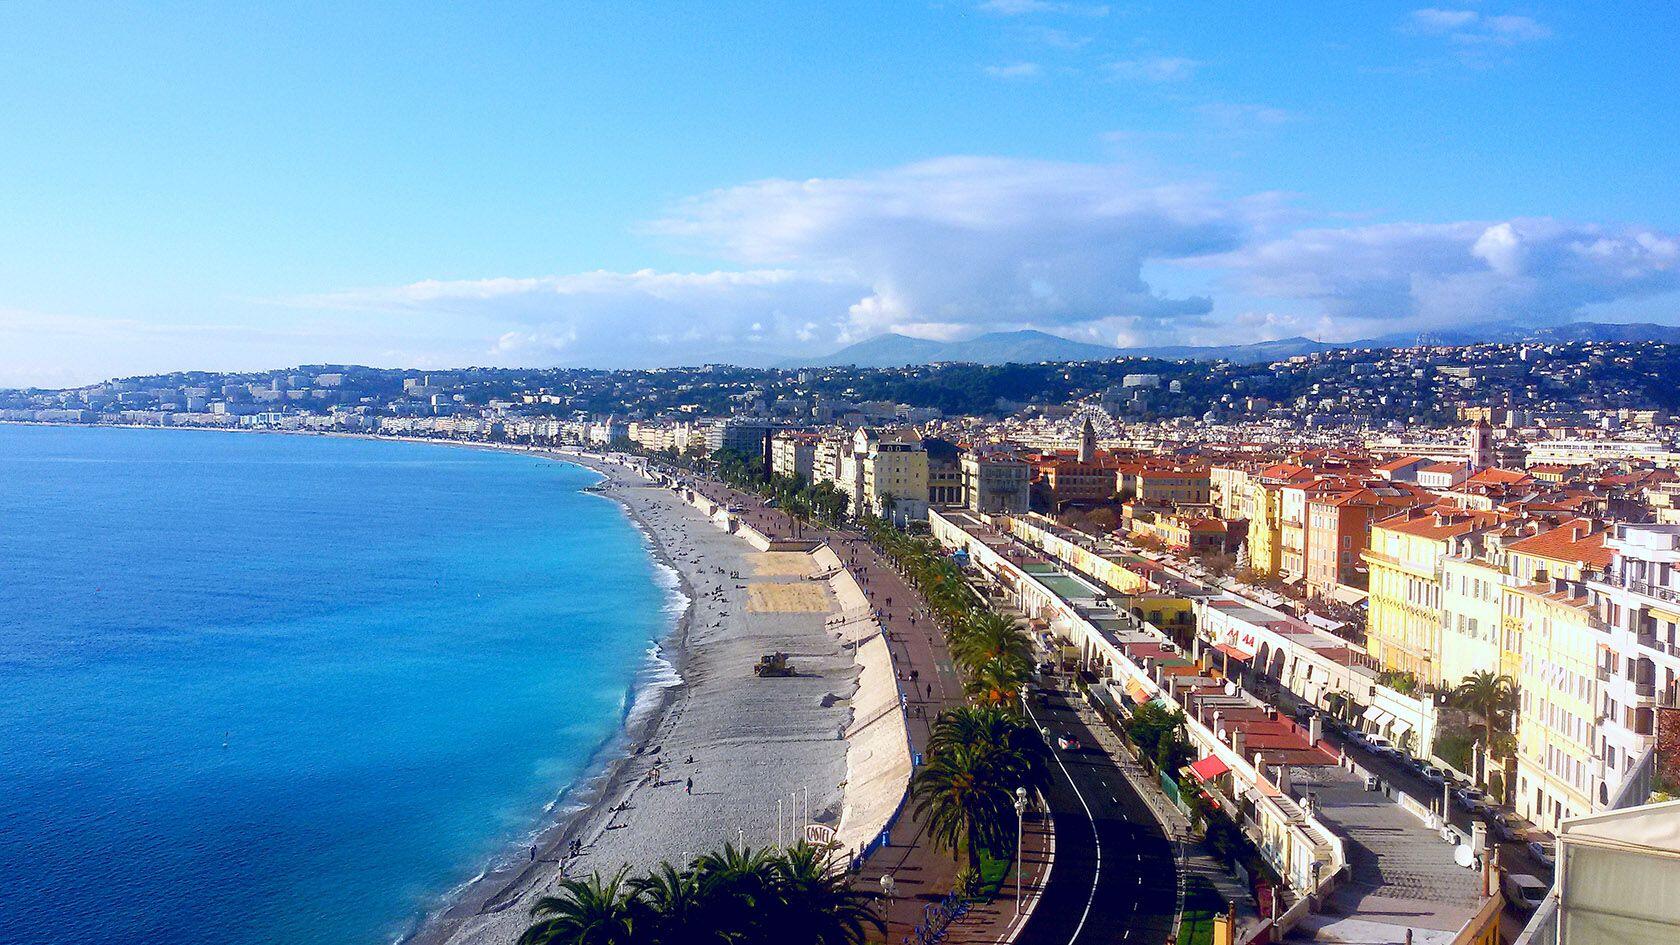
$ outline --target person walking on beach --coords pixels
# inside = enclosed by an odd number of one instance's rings
[[[686,780],[686,784],[685,788],[688,795],[693,795],[693,779],[690,775]]]

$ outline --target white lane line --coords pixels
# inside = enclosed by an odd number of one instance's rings
[[[1069,783],[1086,814],[1092,829],[1095,854],[1095,859],[1091,890],[1079,920],[1069,940],[1070,945],[1078,939],[1087,921],[1094,902],[1097,887],[1100,881],[1101,859],[1101,849],[1100,836],[1095,823],[1094,815],[1080,790],[1060,757],[1051,745],[1051,752],[1053,758]],[[1028,706],[1027,714],[1036,726],[1037,719]]]

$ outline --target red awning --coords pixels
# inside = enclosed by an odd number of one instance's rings
[[[1207,782],[1229,771],[1229,767],[1217,757],[1211,755],[1194,763],[1189,766],[1192,775],[1202,782]]]
[[[1227,656],[1245,662],[1252,660],[1252,654],[1246,653],[1232,645],[1228,644],[1217,644],[1214,648]]]

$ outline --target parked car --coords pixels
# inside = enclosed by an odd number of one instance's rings
[[[1490,800],[1487,794],[1479,788],[1467,787],[1453,791],[1453,800],[1471,814],[1486,812],[1490,806]]]
[[[1426,765],[1420,772],[1422,778],[1427,782],[1436,786],[1440,786],[1444,784],[1446,779],[1446,774],[1442,770],[1431,765]]]
[[[1555,868],[1555,853],[1553,844],[1548,841],[1530,841],[1527,845],[1527,849],[1536,860],[1547,868]]]
[[[1544,899],[1549,889],[1549,885],[1533,875],[1510,873],[1505,876],[1504,886],[1508,902],[1522,912],[1533,912]]]
[[[1487,820],[1491,834],[1500,842],[1511,842],[1521,838],[1504,814],[1491,808]]]
[[[1403,760],[1405,756],[1403,751],[1383,737],[1374,735],[1367,740],[1367,746],[1373,753],[1396,760]]]

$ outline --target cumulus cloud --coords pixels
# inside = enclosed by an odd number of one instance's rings
[[[1652,228],[1534,219],[1303,227],[1299,212],[1271,193],[1231,198],[1204,184],[1142,179],[1125,166],[977,157],[947,157],[850,177],[760,180],[696,195],[645,226],[645,234],[712,262],[703,272],[604,271],[525,278],[437,281],[335,293],[293,303],[412,319],[417,339],[442,327],[480,339],[473,357],[493,363],[632,366],[728,360],[762,364],[811,355],[888,330],[941,339],[1028,326],[1109,344],[1243,342],[1303,333],[1343,339],[1488,321],[1558,322],[1680,290],[1680,236]]]
[[[1308,302],[1346,338],[1370,331],[1411,330],[1509,320],[1532,324],[1555,323],[1578,317],[1590,305],[1638,299],[1680,288],[1680,236],[1647,228],[1574,223],[1547,218],[1523,218],[1497,222],[1397,223],[1334,229],[1305,229],[1254,244],[1216,260],[1234,272],[1240,289],[1252,295]]]
[[[954,156],[858,178],[762,181],[709,193],[687,202],[652,229],[747,265],[792,267],[867,286],[870,291],[849,307],[846,336],[857,337],[909,323],[946,322],[985,328],[1031,324],[1047,328],[1121,315],[1160,321],[1204,315],[1212,305],[1206,297],[1171,298],[1156,293],[1140,275],[1147,262],[1193,257],[1238,247],[1245,227],[1242,204],[1221,200],[1202,185],[1145,184],[1118,166]]]

